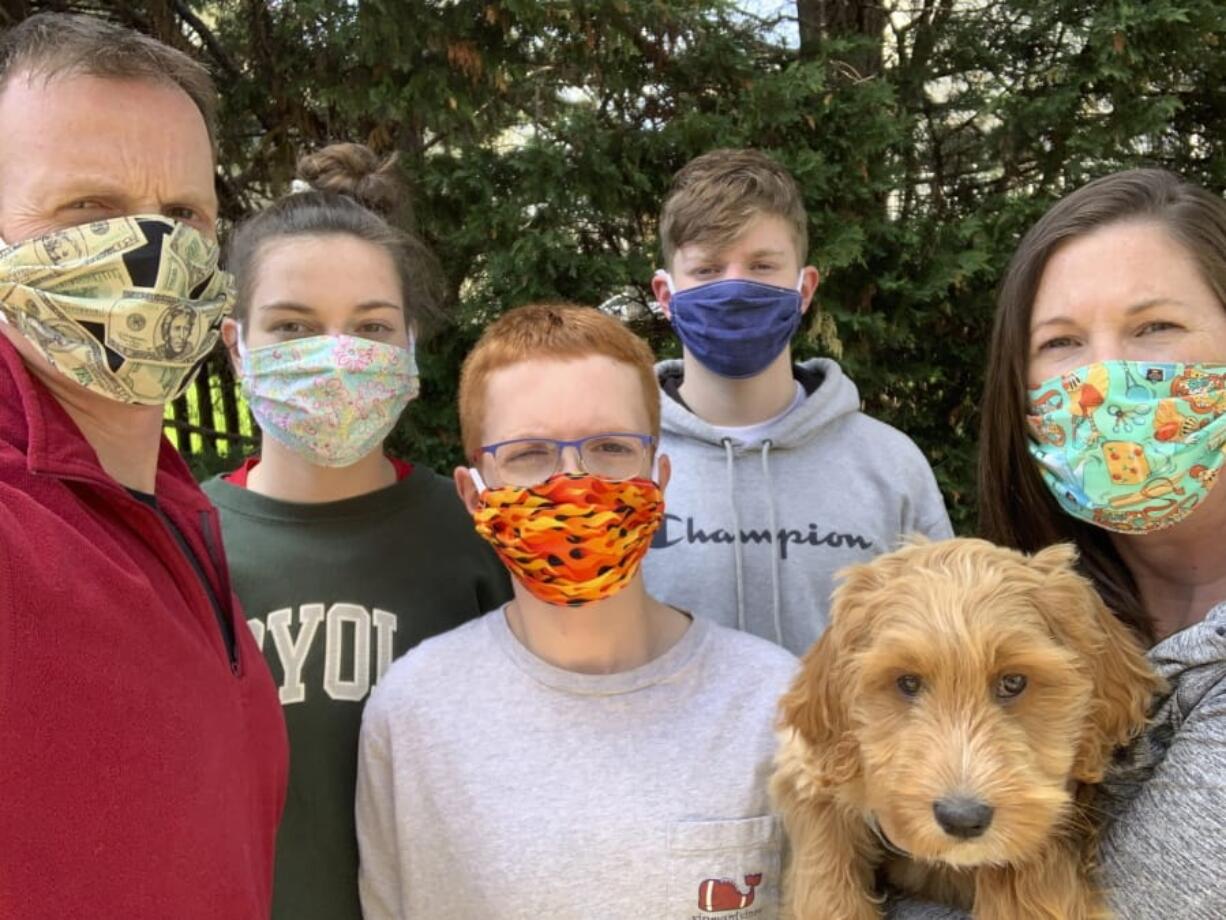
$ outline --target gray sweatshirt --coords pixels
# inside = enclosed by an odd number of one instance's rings
[[[798,406],[746,443],[736,442],[693,413],[680,401],[681,361],[666,361],[656,365],[662,393],[662,452],[672,458],[672,476],[666,492],[666,515],[643,565],[647,590],[662,600],[779,643],[799,656],[824,632],[836,571],[895,548],[901,536],[915,531],[940,540],[953,534],[932,469],[914,443],[905,434],[860,412],[858,390],[832,359],[815,359],[796,366],[793,372],[807,394]]]
[[[1170,685],[1171,693],[1158,702],[1152,727],[1132,748],[1104,788],[1100,806],[1107,817],[1101,849],[1102,877],[1119,920],[1221,920],[1226,917],[1226,605],[1217,605],[1202,622],[1166,638],[1149,652],[1150,661]],[[965,913],[912,902],[894,904],[888,916],[897,920],[963,920]]]
[[[643,667],[619,674],[589,675],[558,669],[537,658],[514,639],[501,609],[416,647],[392,666],[369,698],[361,733],[356,811],[361,863],[359,885],[365,920],[593,920],[597,918],[660,920],[777,920],[783,830],[769,811],[766,789],[774,749],[773,724],[776,701],[794,675],[794,656],[766,642],[696,618],[678,644]]]

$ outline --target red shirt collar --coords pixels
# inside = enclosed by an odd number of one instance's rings
[[[257,455],[246,459],[238,468],[223,476],[223,480],[232,485],[244,488],[248,486],[248,478],[251,471],[258,464],[260,459]],[[411,463],[389,455],[388,458],[395,470],[397,482],[405,480],[412,472],[413,468]]]
[[[28,471],[34,474],[77,480],[118,489],[124,488],[102,468],[94,450],[76,424],[44,384],[32,375],[14,346],[6,337],[0,335],[0,442],[6,442],[25,454]],[[173,501],[204,510],[210,506],[191,474],[189,469],[172,444],[163,435],[160,446],[155,490],[159,499]]]

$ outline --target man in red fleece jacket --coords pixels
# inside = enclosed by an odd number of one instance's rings
[[[150,39],[90,17],[43,14],[20,23],[0,40],[0,640],[0,917],[34,920],[86,917],[243,920],[268,917],[275,830],[284,799],[287,742],[275,688],[230,589],[215,513],[161,432],[164,403],[188,386],[231,301],[230,278],[217,268],[212,120],[216,97],[207,73],[185,55]]]

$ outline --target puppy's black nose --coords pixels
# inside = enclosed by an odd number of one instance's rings
[[[938,823],[951,836],[968,839],[982,835],[991,824],[994,812],[992,807],[976,799],[964,796],[953,796],[935,802],[933,808]]]

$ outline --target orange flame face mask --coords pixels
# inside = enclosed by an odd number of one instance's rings
[[[613,482],[592,476],[559,473],[537,486],[487,489],[475,470],[470,471],[480,492],[481,507],[473,515],[478,534],[491,543],[504,564],[524,587],[543,602],[559,606],[581,606],[612,597],[628,584],[637,571],[663,515],[663,496],[655,482],[641,478]]]

